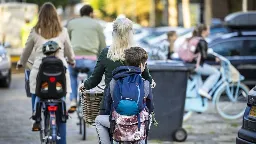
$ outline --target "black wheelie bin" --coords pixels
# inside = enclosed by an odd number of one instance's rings
[[[155,81],[157,85],[153,90],[154,101],[155,107],[155,117],[158,123],[158,126],[151,126],[149,134],[149,140],[173,141],[177,141],[181,142],[186,140],[187,136],[187,132],[182,128],[183,116],[185,103],[187,82],[189,74],[196,66],[192,64],[185,64],[180,61],[149,61],[148,66],[150,73]]]

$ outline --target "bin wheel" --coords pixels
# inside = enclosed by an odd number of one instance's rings
[[[180,142],[184,142],[187,138],[187,133],[185,129],[181,128],[177,129],[173,134],[173,137],[174,141]]]

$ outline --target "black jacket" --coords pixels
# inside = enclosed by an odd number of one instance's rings
[[[215,57],[212,55],[210,55],[207,53],[208,49],[208,43],[203,39],[201,39],[198,44],[196,48],[195,53],[199,53],[201,54],[201,58],[200,65],[203,65],[204,64],[206,60],[215,60]]]

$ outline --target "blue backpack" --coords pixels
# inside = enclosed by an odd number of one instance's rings
[[[144,89],[144,81],[141,76],[140,74],[134,74],[123,78],[117,79],[113,90],[112,100],[113,98],[113,104],[112,106],[113,110],[114,110],[121,115],[123,115],[130,116],[139,114],[145,107],[146,105],[144,101],[145,94]]]

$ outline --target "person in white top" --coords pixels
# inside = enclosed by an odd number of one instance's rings
[[[53,41],[57,42],[60,48],[55,56],[62,60],[63,64],[68,68],[68,62],[67,64],[66,57],[67,57],[69,63],[74,66],[75,64],[75,57],[68,34],[67,29],[62,27],[59,18],[57,14],[56,9],[52,3],[45,3],[41,8],[38,21],[35,27],[31,31],[28,38],[23,52],[20,57],[20,60],[17,65],[18,67],[25,66],[32,52],[34,57],[33,64],[29,78],[30,80],[30,90],[32,97],[36,97],[35,93],[36,83],[36,78],[38,73],[39,67],[42,61],[42,58],[45,56],[42,51],[43,44],[49,41]],[[63,122],[59,125],[59,129],[61,138],[56,144],[66,144],[66,126]],[[66,74],[67,92],[69,93],[71,92],[70,79],[68,69],[67,70]],[[33,128],[37,124],[33,123]],[[36,101],[34,104],[35,105]]]

